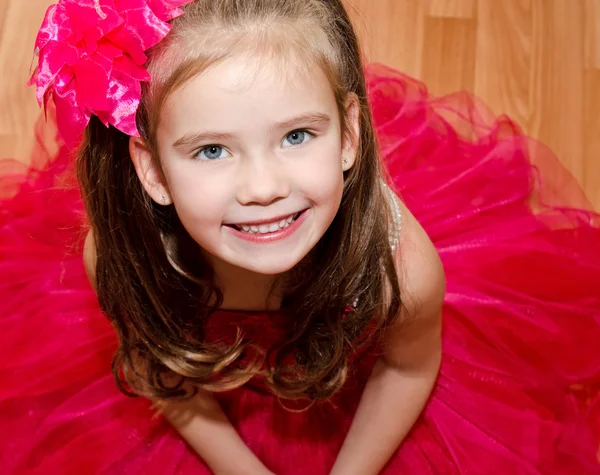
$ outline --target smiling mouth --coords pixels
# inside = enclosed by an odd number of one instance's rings
[[[250,234],[268,234],[277,232],[287,228],[301,216],[306,210],[304,210],[288,217],[272,223],[254,224],[243,224],[239,225],[231,224],[227,224],[227,226],[242,232]]]

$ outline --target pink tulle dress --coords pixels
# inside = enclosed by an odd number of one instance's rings
[[[473,97],[463,94],[433,99],[422,83],[375,64],[367,69],[369,92],[383,156],[397,192],[428,233],[441,255],[447,276],[441,374],[426,409],[383,472],[387,474],[578,475],[600,473],[597,457],[600,431],[600,216],[594,214],[574,181],[547,149],[522,134],[508,118],[491,116]],[[73,161],[64,149],[44,161],[45,150],[39,149],[35,168],[25,174],[2,161],[0,224],[0,474],[127,474],[162,475],[211,473],[164,418],[156,418],[148,400],[126,397],[118,391],[109,367],[117,342],[107,318],[101,313],[84,271],[82,260],[85,215],[73,172]],[[229,418],[245,442],[272,471],[278,474],[328,474],[349,427],[373,360],[367,352],[354,362],[354,372],[345,388],[331,400],[301,412],[288,412],[275,397],[254,383],[218,396]],[[277,312],[218,311],[210,326],[220,336],[241,327],[247,336],[263,346],[275,341],[286,326],[286,318]]]

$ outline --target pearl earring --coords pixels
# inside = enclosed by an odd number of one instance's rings
[[[166,203],[167,201],[167,197],[164,193],[163,195],[162,193],[161,198],[162,203]]]

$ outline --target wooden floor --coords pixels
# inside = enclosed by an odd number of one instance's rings
[[[600,0],[347,0],[368,57],[391,65],[426,82],[434,94],[439,95],[462,89],[472,91],[486,102],[494,112],[508,114],[531,135],[550,146],[581,184],[596,208],[600,210]],[[29,153],[32,125],[38,114],[33,92],[24,88],[31,62],[35,35],[50,0],[0,0],[0,156],[11,156],[26,161]]]

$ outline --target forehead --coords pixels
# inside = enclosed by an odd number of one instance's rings
[[[277,58],[239,54],[218,62],[193,78],[171,94],[165,103],[161,115],[161,123],[168,128],[181,128],[191,121],[200,122],[207,120],[214,122],[222,121],[232,123],[241,118],[248,118],[248,114],[258,121],[262,118],[277,121],[288,116],[308,111],[330,113],[337,109],[333,88],[324,72],[315,64],[309,64],[295,57]]]

